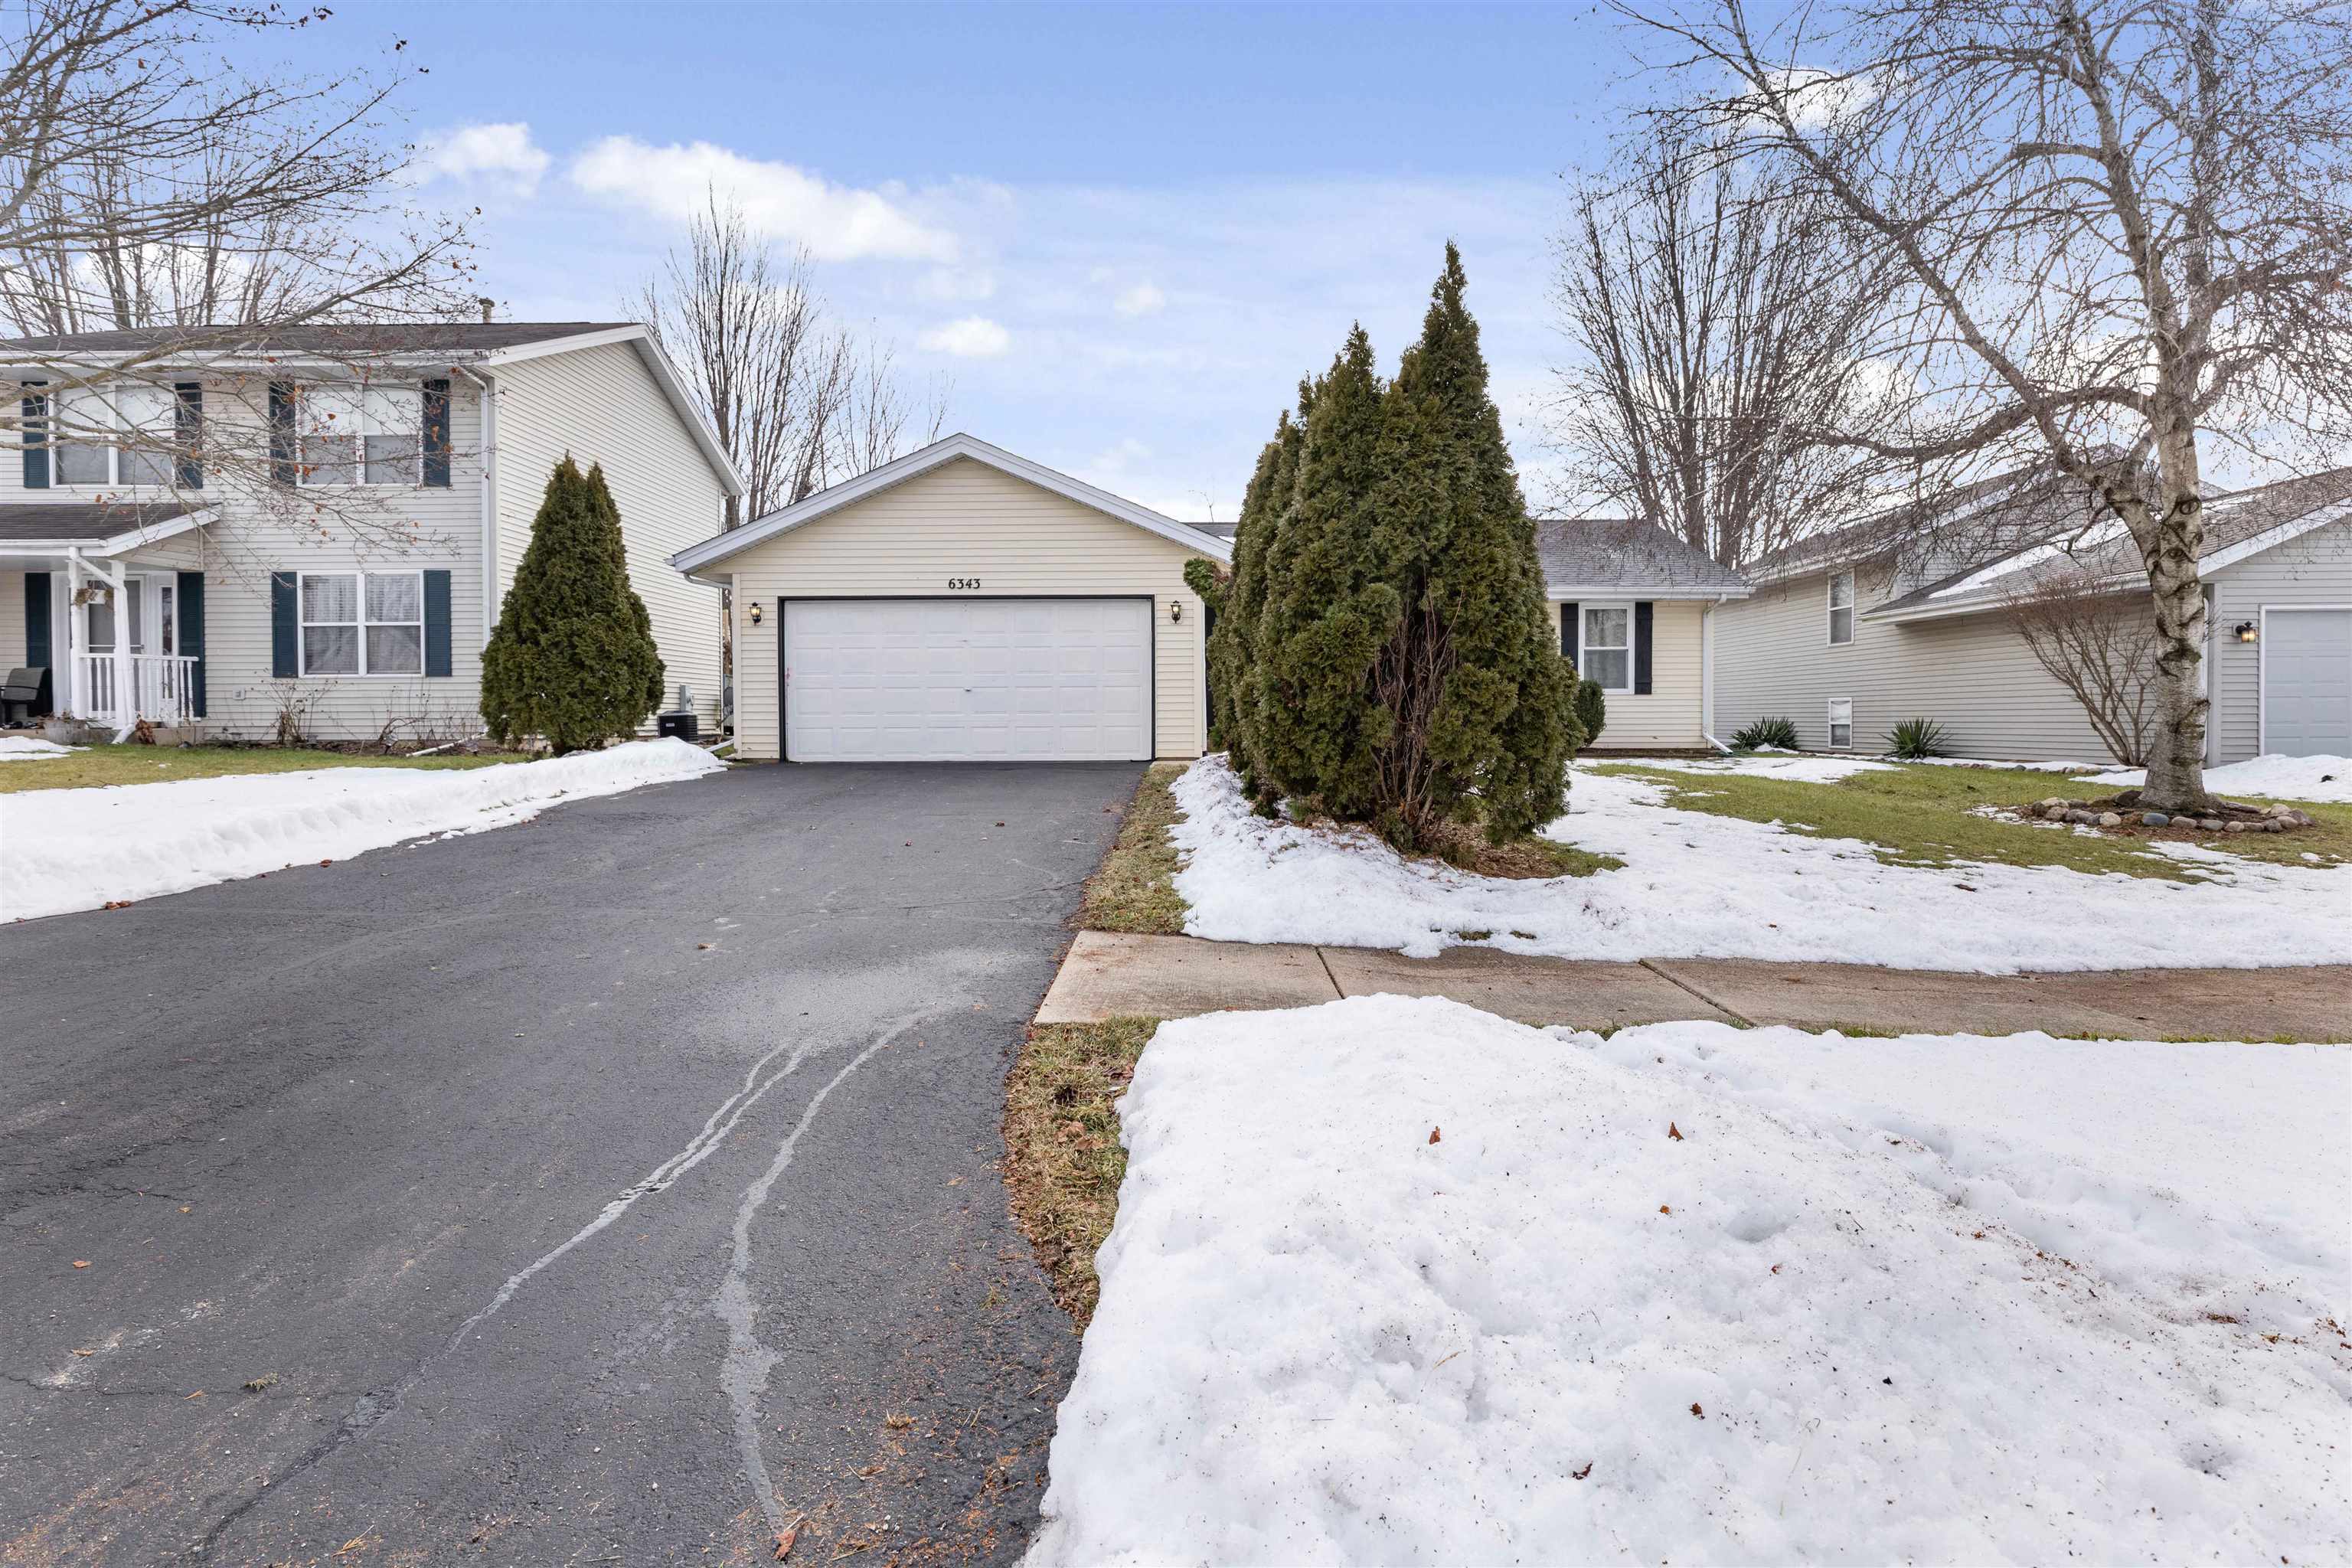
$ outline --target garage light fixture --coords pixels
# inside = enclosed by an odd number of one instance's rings
[[[1171,623],[1181,623],[1182,618],[1183,605],[1181,600],[1171,600]]]
[[[2258,624],[2250,620],[2238,623],[2233,629],[2236,640],[2242,644],[2255,644],[2258,639]]]
[[[763,617],[763,607],[759,602],[755,601],[748,607],[748,616],[750,623],[755,626],[761,624]]]

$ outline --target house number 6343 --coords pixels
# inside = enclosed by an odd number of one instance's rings
[[[948,586],[950,591],[976,591],[982,587],[981,580],[975,577],[952,577],[948,580]]]

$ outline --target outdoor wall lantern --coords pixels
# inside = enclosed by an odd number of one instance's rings
[[[755,626],[761,624],[763,617],[763,609],[761,604],[755,600],[748,608],[748,616],[750,623]]]
[[[2239,623],[2234,626],[2233,631],[2237,641],[2242,644],[2255,644],[2258,639],[2258,624],[2250,620]]]
[[[1171,623],[1181,623],[1182,618],[1183,607],[1181,600],[1171,600]]]

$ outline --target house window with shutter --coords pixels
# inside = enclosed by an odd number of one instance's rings
[[[181,396],[171,387],[128,385],[105,389],[74,388],[58,393],[49,432],[54,485],[99,489],[171,486],[183,465]]]
[[[304,676],[419,676],[425,673],[425,595],[422,572],[303,573],[299,574],[300,674]]]
[[[298,482],[306,487],[415,486],[420,482],[424,417],[422,389],[415,384],[346,383],[305,385],[296,390],[294,417],[299,444]]]
[[[1853,638],[1855,592],[1855,576],[1852,571],[1831,574],[1828,580],[1828,642],[1830,646],[1844,646],[1852,643]]]
[[[1607,605],[1586,604],[1581,606],[1581,657],[1578,673],[1597,682],[1606,693],[1630,694],[1633,691],[1633,606],[1629,604]]]

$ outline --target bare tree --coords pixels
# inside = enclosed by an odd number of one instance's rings
[[[2005,617],[2043,669],[2078,701],[2095,731],[2115,757],[2129,766],[2145,767],[2159,731],[2158,634],[2145,595],[2118,591],[2112,578],[2070,562],[2032,574],[2005,600]]]
[[[829,324],[803,252],[780,261],[771,242],[751,229],[739,206],[711,192],[705,211],[691,223],[683,248],[671,250],[658,274],[644,282],[634,304],[709,417],[719,440],[747,479],[748,495],[730,503],[725,525],[730,527],[793,503],[837,479],[864,471],[898,455],[916,411],[898,375],[891,344]],[[935,394],[926,409],[929,430],[937,431],[944,410]]]
[[[2352,423],[2352,24],[2340,5],[2302,0],[2252,6],[2221,0],[1853,0],[1817,30],[1812,9],[1780,10],[1759,29],[1741,0],[1689,0],[1636,15],[1673,40],[1696,100],[1667,117],[1789,171],[1793,195],[1832,203],[1850,232],[1900,270],[1904,286],[1869,349],[1904,396],[1894,433],[1823,432],[1923,470],[1954,472],[2043,456],[2127,528],[2144,570],[2156,630],[2155,724],[2144,797],[2151,807],[2185,812],[2210,805],[2201,769],[2207,707],[2199,680],[2205,614],[2198,576],[2207,460],[2217,447],[2273,458],[2341,448]]]
[[[1867,431],[1880,423],[1859,353],[1884,297],[1870,258],[1857,253],[1817,198],[1795,196],[1769,163],[1742,166],[1672,128],[1646,127],[1625,151],[1622,174],[1580,184],[1566,229],[1555,241],[1554,309],[1574,357],[1553,373],[1558,395],[1549,411],[1549,437],[1570,457],[1570,485],[1579,500],[1595,498],[1664,529],[1726,565],[1737,566],[1806,533],[1848,522],[1877,497],[1872,482],[1883,464],[1850,446],[1824,444],[1808,434],[1827,426]]]

